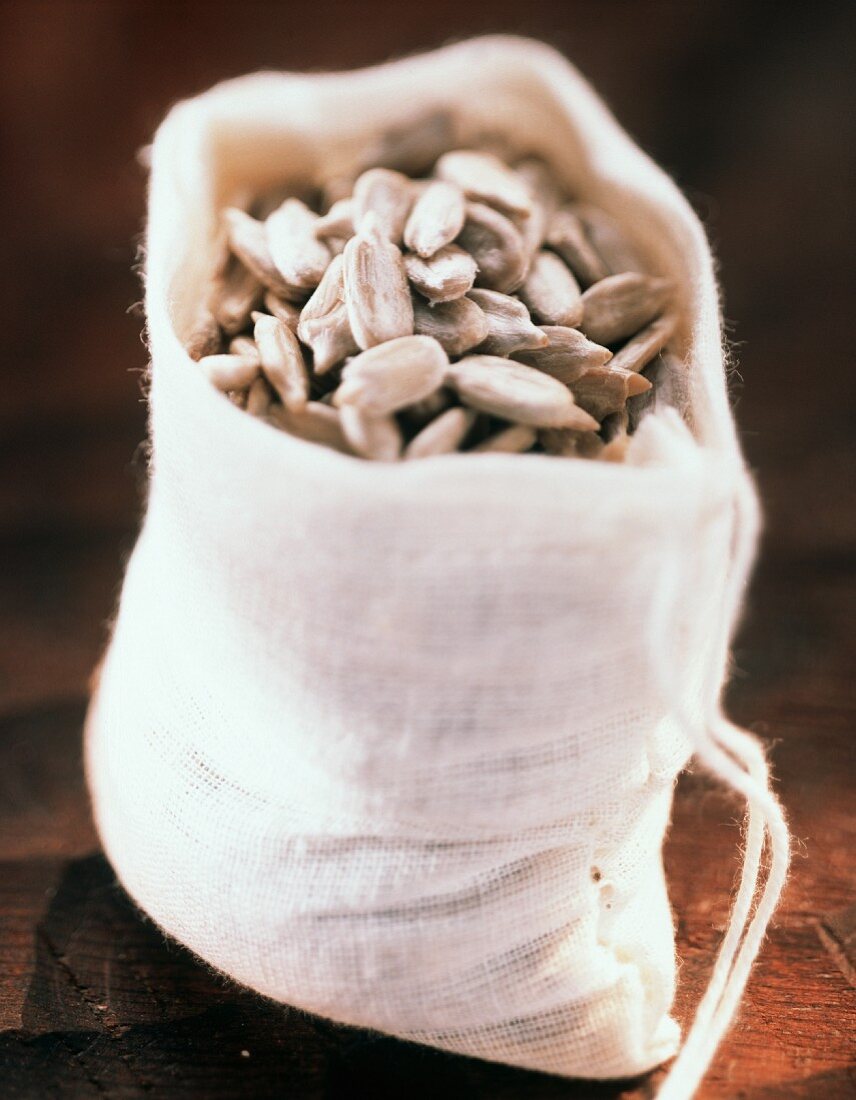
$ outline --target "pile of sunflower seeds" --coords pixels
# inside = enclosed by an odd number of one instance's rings
[[[235,207],[223,211],[223,257],[186,348],[212,382],[245,411],[301,438],[368,459],[392,461],[456,452],[539,452],[621,461],[628,443],[628,401],[652,389],[645,373],[676,333],[671,283],[645,272],[616,223],[600,209],[571,202],[544,161],[530,157],[511,164],[486,150],[456,149],[433,156],[417,178],[391,167],[369,167],[352,180],[331,180],[323,191],[255,207],[259,217]]]

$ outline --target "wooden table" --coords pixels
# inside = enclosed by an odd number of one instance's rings
[[[792,878],[739,1016],[700,1093],[703,1098],[838,1100],[855,1095],[856,915],[853,890],[856,615],[852,473],[856,452],[852,392],[853,202],[838,173],[842,156],[853,156],[839,125],[855,101],[845,47],[851,19],[842,5],[813,4],[811,21],[781,10],[772,25],[761,4],[654,5],[534,4],[524,20],[518,4],[475,5],[463,13],[444,0],[423,11],[379,4],[354,28],[337,2],[288,16],[284,5],[127,3],[8,5],[2,10],[0,107],[20,185],[3,236],[15,274],[5,298],[9,379],[0,406],[0,1093],[5,1100],[51,1097],[522,1097],[646,1098],[659,1078],[603,1086],[558,1080],[458,1058],[334,1025],[266,1001],[213,975],[133,909],[98,849],[82,782],[80,737],[88,674],[97,659],[136,522],[143,416],[134,373],[145,364],[137,316],[124,312],[136,296],[129,244],[143,211],[143,181],[131,158],[169,102],[230,73],[266,64],[284,67],[353,64],[443,39],[437,26],[465,32],[502,26],[549,37],[578,59],[640,139],[688,188],[718,247],[731,316],[740,318],[739,423],[763,493],[769,528],[737,655],[730,705],[736,718],[767,738],[796,841]],[[682,963],[678,1015],[688,1020],[705,982],[726,919],[742,808],[700,773],[681,779],[666,853]]]

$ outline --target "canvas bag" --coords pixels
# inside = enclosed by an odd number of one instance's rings
[[[124,887],[161,927],[215,967],[264,994],[334,1019],[475,1056],[559,1074],[603,1078],[642,1073],[676,1053],[674,936],[660,853],[676,777],[693,755],[747,798],[749,813],[741,886],[707,995],[661,1095],[690,1096],[731,1017],[785,876],[788,836],[757,743],[723,719],[718,706],[729,642],[755,545],[756,507],[727,404],[716,284],[703,229],[673,184],[626,136],[575,70],[549,47],[519,39],[487,38],[361,72],[323,75],[257,74],[226,83],[173,109],[154,140],[146,262],[152,457],[147,515],[125,577],[118,615],[86,726],[87,770],[100,837]],[[641,423],[624,466],[532,455],[446,456],[390,466],[360,461],[291,437],[237,409],[211,386],[182,348],[215,255],[218,210],[226,203],[294,179],[347,173],[377,133],[428,109],[450,107],[459,115],[459,146],[488,130],[550,160],[574,194],[614,214],[654,270],[675,277],[685,323],[669,392],[681,394],[679,413],[659,400]],[[766,833],[774,856],[750,922]]]

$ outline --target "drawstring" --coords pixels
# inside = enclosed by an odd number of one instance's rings
[[[711,700],[703,723],[687,712],[673,665],[656,661],[656,674],[671,709],[685,729],[696,730],[695,754],[705,767],[747,800],[746,840],[740,882],[725,934],[706,989],[681,1050],[657,1093],[657,1100],[688,1100],[693,1096],[732,1021],[785,882],[789,860],[790,838],[782,809],[771,790],[769,770],[762,747],[755,738],[729,721],[721,712],[719,672],[724,662],[754,555],[759,523],[757,498],[745,472],[739,468],[736,479],[734,537],[731,564],[716,631],[715,650],[705,697]],[[662,599],[652,624],[656,654],[666,654],[673,616],[680,596],[680,570],[672,575],[674,600]],[[770,863],[752,916],[752,907],[758,893],[765,839],[769,842]]]

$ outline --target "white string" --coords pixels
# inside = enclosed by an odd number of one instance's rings
[[[789,859],[790,838],[782,809],[770,789],[769,769],[761,746],[750,734],[731,723],[721,712],[719,670],[727,651],[752,563],[759,523],[756,497],[744,471],[737,470],[735,482],[735,523],[731,565],[718,623],[715,653],[707,695],[711,701],[702,724],[687,712],[674,670],[655,662],[665,698],[671,702],[673,712],[688,731],[696,731],[696,755],[706,767],[747,800],[746,844],[739,886],[725,934],[706,989],[685,1042],[658,1093],[658,1100],[688,1100],[693,1096],[735,1014],[753,963],[762,943],[786,879]],[[653,623],[656,653],[664,653],[680,591],[680,570],[672,578],[675,600],[663,600]],[[754,914],[749,920],[759,881],[765,837],[770,841],[770,864]]]

